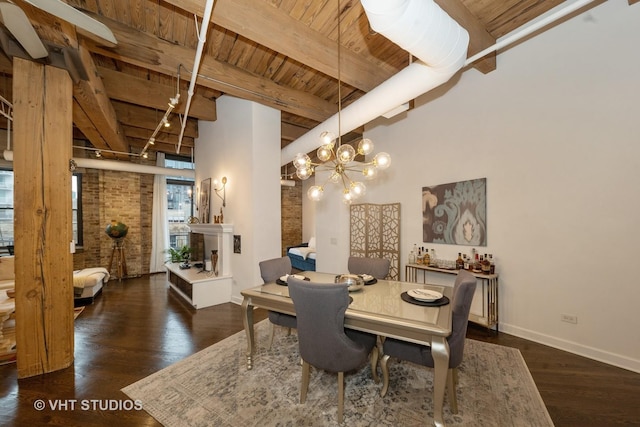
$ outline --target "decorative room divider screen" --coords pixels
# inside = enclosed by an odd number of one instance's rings
[[[400,280],[400,202],[391,204],[355,204],[350,206],[350,255],[364,257],[377,257],[390,259],[391,264],[388,278],[394,280]]]

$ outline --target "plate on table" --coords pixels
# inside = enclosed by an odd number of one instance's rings
[[[377,283],[377,279],[373,276],[368,274],[360,274],[359,277],[361,277],[363,280],[365,285],[371,285]]]
[[[310,279],[302,275],[297,274],[289,275],[288,274],[283,276],[276,280],[277,285],[278,284],[283,285],[287,285],[288,277],[292,277],[296,278],[300,280],[305,280],[309,281]]]
[[[413,289],[406,292],[411,297],[419,301],[430,302],[438,300],[442,298],[443,294],[439,292],[431,290],[425,289]]]

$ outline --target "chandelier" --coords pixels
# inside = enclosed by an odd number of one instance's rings
[[[321,200],[324,193],[325,184],[333,183],[342,185],[342,201],[348,204],[367,193],[365,183],[356,180],[354,176],[359,176],[367,180],[371,180],[376,177],[378,171],[389,167],[391,159],[388,153],[380,152],[369,162],[364,163],[354,162],[356,151],[350,144],[341,144],[340,137],[336,140],[330,132],[325,131],[320,136],[325,142],[317,151],[317,157],[321,163],[314,163],[308,155],[303,153],[297,154],[293,162],[296,168],[296,176],[302,180],[306,180],[319,171],[329,172],[329,176],[323,184],[311,186],[307,192],[308,197],[312,200],[317,201]],[[374,147],[373,141],[366,138],[360,141],[358,145],[357,154],[364,155],[372,154]]]
[[[325,184],[332,183],[342,185],[342,198],[344,203],[349,204],[366,193],[366,187],[364,183],[356,180],[355,175],[370,181],[377,176],[377,171],[387,169],[390,165],[391,159],[389,153],[381,152],[374,156],[373,160],[365,163],[354,162],[356,154],[366,156],[374,152],[374,144],[370,139],[364,138],[359,142],[357,150],[350,144],[342,144],[341,133],[341,114],[342,110],[340,52],[341,44],[341,33],[340,0],[338,0],[338,111],[338,138],[331,131],[325,131],[320,134],[320,141],[322,145],[317,149],[317,157],[320,163],[314,163],[306,153],[298,153],[293,162],[296,169],[296,176],[303,181],[309,178],[314,174],[321,171],[328,172],[329,176],[323,184],[311,186],[307,192],[309,199],[316,201],[321,200],[324,193]]]

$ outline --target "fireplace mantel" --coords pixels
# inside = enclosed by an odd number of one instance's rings
[[[204,234],[207,235],[215,235],[227,233],[233,233],[233,224],[227,224],[225,223],[221,224],[214,223],[210,224],[188,224],[191,232]]]
[[[218,257],[219,276],[232,276],[231,263],[231,255],[233,252],[233,224],[207,223],[209,224],[188,224],[192,233],[199,233],[204,235],[205,249],[209,255],[212,249],[218,249]]]

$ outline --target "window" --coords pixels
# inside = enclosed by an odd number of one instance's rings
[[[185,245],[189,245],[189,228],[187,224],[189,217],[194,216],[194,180],[176,177],[169,177],[167,180],[167,214],[169,233],[169,245],[173,248],[179,248]],[[167,154],[165,158],[165,166],[170,168],[193,169],[195,164],[188,158]]]
[[[82,175],[75,173],[72,176],[72,231],[73,239],[76,245],[82,246],[83,242],[82,208]]]
[[[7,170],[0,170],[0,246],[5,247],[14,245],[14,231],[13,220],[14,216],[13,207],[13,195],[14,191],[13,178],[13,171]]]
[[[14,246],[14,174],[12,170],[0,170],[0,247]],[[77,246],[82,246],[82,208],[81,185],[81,174],[73,174],[72,179],[72,224],[73,238]]]

